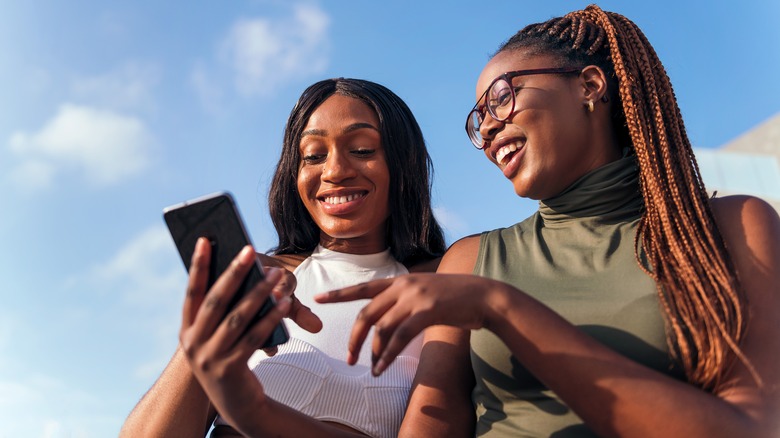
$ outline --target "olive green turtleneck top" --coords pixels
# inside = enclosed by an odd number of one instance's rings
[[[638,184],[638,173],[634,157],[628,156],[588,173],[556,197],[540,202],[539,210],[529,218],[513,226],[483,233],[474,274],[507,282],[540,301],[586,333],[619,353],[656,370],[679,377],[668,354],[663,320],[654,281],[638,265],[635,248],[635,236],[643,206]],[[484,329],[471,333],[471,355],[476,381],[473,397],[477,415],[476,436],[487,437],[584,437],[595,436],[561,400],[531,375],[494,334]]]

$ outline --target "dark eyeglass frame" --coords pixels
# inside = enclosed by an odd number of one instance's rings
[[[479,127],[484,121],[485,105],[480,105],[481,102],[496,83],[501,80],[506,81],[510,86],[512,102],[511,109],[506,117],[502,119],[496,115],[489,105],[487,107],[487,113],[495,120],[502,123],[506,122],[514,112],[516,101],[516,90],[511,81],[516,77],[529,75],[552,74],[580,74],[583,69],[577,68],[562,67],[560,68],[549,68],[518,70],[504,73],[500,75],[493,80],[468,114],[465,127],[468,136],[475,147],[480,150],[484,149],[484,145],[481,136],[477,139],[476,134],[471,128],[473,127],[472,118],[472,114],[478,115],[479,125],[476,130],[478,133]]]

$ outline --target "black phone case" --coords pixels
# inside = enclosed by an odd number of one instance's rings
[[[162,214],[188,273],[197,239],[202,236],[208,238],[212,246],[208,285],[209,289],[244,246],[251,243],[236,205],[230,193],[222,192],[191,200],[180,204],[165,208]],[[229,310],[256,284],[265,277],[259,259],[250,271],[234,297],[228,305]],[[286,342],[289,337],[284,322],[280,322],[262,348],[272,347]],[[275,304],[273,297],[269,297],[251,322],[250,326],[263,317]]]

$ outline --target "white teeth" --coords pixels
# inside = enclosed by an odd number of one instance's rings
[[[350,202],[363,196],[362,194],[351,194],[344,196],[329,196],[324,198],[324,201],[329,204],[333,204],[336,205],[345,203]]]
[[[518,148],[516,144],[513,143],[502,147],[497,151],[496,156],[496,161],[500,164],[506,164],[501,161],[509,154],[513,152],[517,151]]]

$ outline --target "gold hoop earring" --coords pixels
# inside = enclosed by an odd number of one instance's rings
[[[594,107],[595,109],[594,102],[590,100],[586,102],[586,105],[589,113],[590,112],[594,112]]]

